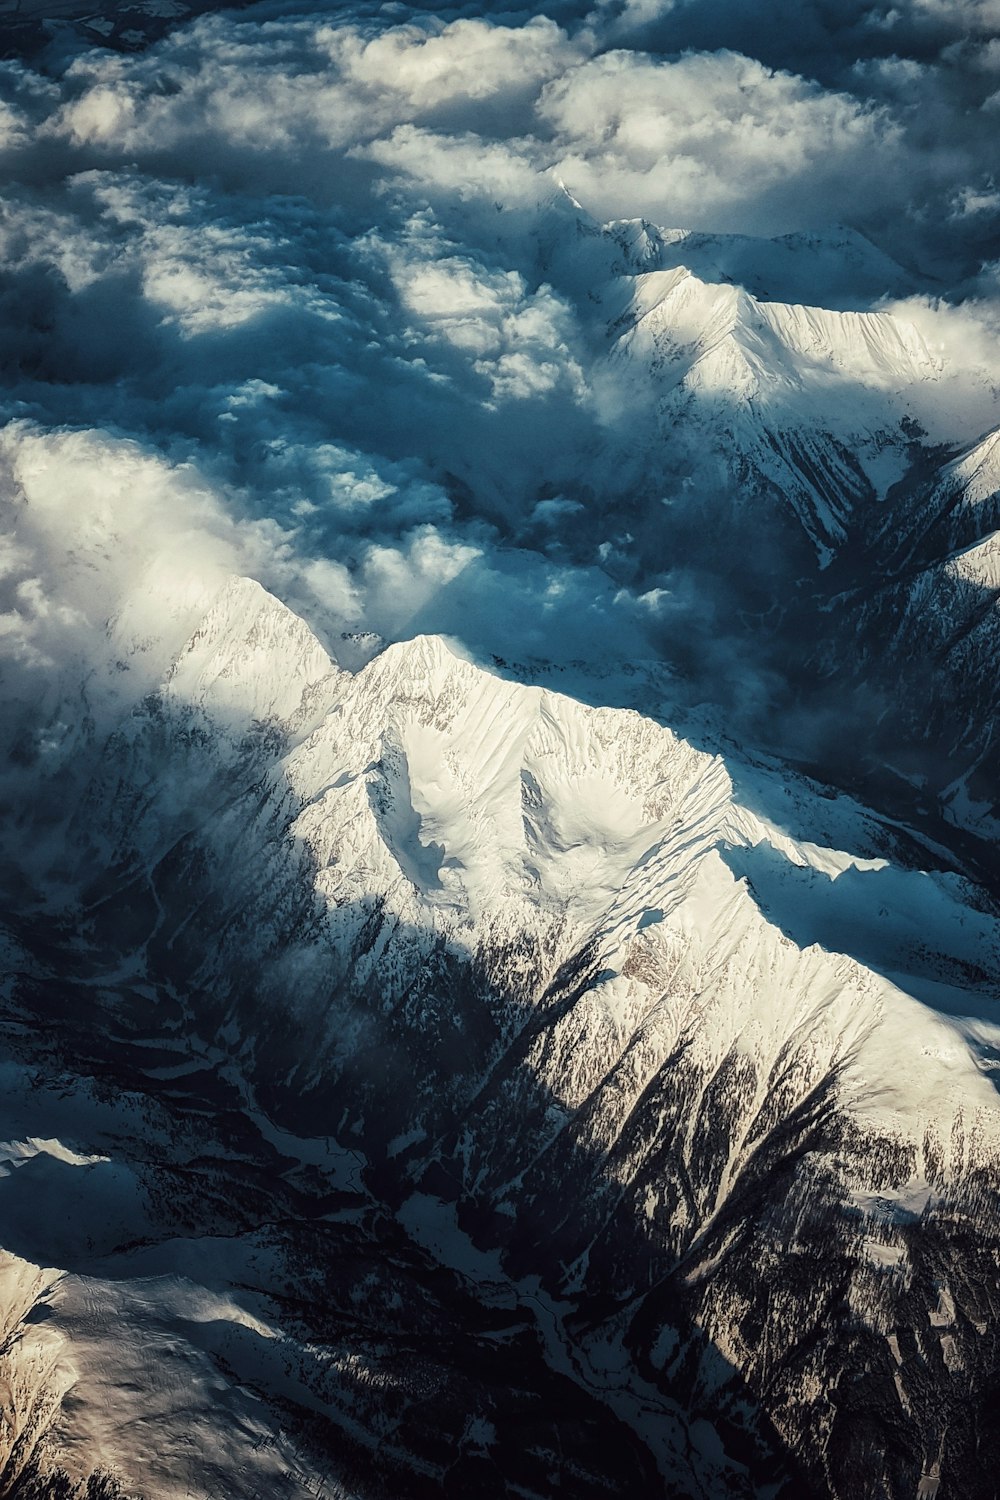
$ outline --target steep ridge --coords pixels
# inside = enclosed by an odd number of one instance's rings
[[[721,459],[728,471],[728,502],[753,506],[759,516],[791,507],[823,568],[856,551],[876,550],[881,566],[899,567],[925,529],[933,532],[954,509],[979,512],[976,537],[966,533],[953,547],[981,538],[996,523],[987,504],[998,490],[993,434],[981,435],[996,415],[996,394],[985,371],[956,371],[925,339],[903,304],[893,311],[878,306],[905,290],[906,275],[857,235],[791,236],[772,241],[664,230],[640,220],[592,225],[577,207],[577,233],[611,247],[600,296],[615,310],[609,325],[614,364],[633,362],[651,379],[659,405],[663,468],[692,474],[716,513],[724,497],[712,468]],[[837,274],[848,264],[865,267],[872,288],[869,304],[854,278],[849,302],[837,298]]]
[[[117,1120],[72,1111],[75,1153],[108,1155],[131,1173],[102,1244],[76,1264],[50,1323],[77,1372],[72,1402],[49,1422],[47,1461],[94,1467],[97,1375],[118,1317],[145,1339],[158,1327],[199,1373],[164,1428],[198,1425],[225,1493],[251,1495],[280,1451],[290,1493],[305,1493],[331,1463],[342,1493],[424,1495],[461,1480],[483,1494],[544,1490],[554,1471],[583,1495],[639,1485],[669,1494],[913,1494],[925,1467],[969,1497],[989,1493],[997,1192],[1000,925],[977,893],[955,876],[903,867],[905,840],[850,802],[745,772],[755,796],[741,801],[725,763],[637,713],[600,709],[489,674],[429,636],[390,647],[356,675],[338,672],[302,622],[254,583],[225,582],[161,681],[111,734],[71,830],[77,895],[67,902],[65,869],[46,919],[24,917],[4,1027],[10,1056],[29,1061],[41,1042],[26,1021],[44,1015],[50,1073],[85,1072],[129,1091]],[[152,1463],[130,1445],[119,1448],[122,1475],[146,1496],[171,1495],[194,1474],[177,1438]],[[412,1342],[430,1317],[453,1364],[447,1376],[415,1359]],[[85,1338],[70,1290],[81,1273],[97,1281]],[[233,1245],[201,1258],[175,1238],[182,1222],[191,1246],[229,1226]],[[529,1442],[511,1439],[529,1387],[539,1416]],[[225,1411],[237,1412],[246,1441],[216,1439]],[[570,1421],[580,1440],[560,1453],[554,1434]],[[248,1426],[246,1385],[264,1405]]]
[[[781,685],[764,716],[743,726],[743,733],[910,818],[944,819],[981,842],[973,861],[988,870],[1000,796],[991,749],[997,704],[988,663],[1000,640],[992,557],[999,516],[995,391],[985,371],[955,372],[900,309],[889,311],[779,300],[782,287],[818,285],[829,256],[827,243],[746,241],[660,230],[639,220],[589,228],[588,235],[614,245],[618,258],[605,288],[611,366],[619,380],[652,395],[659,439],[660,489],[650,488],[649,507],[660,523],[629,517],[642,578],[671,593],[683,568],[692,569],[709,600],[721,594],[731,639],[719,654]],[[666,651],[710,698],[713,686],[697,682],[699,652],[666,634]],[[886,294],[901,287],[871,249],[870,270]],[[831,751],[830,722],[847,715],[852,731]],[[743,274],[756,293],[731,278]]]
[[[738,286],[705,283],[682,266],[668,270],[645,272],[630,278],[633,299],[621,320],[615,349],[621,356],[641,361],[657,383],[662,431],[686,449],[721,450],[731,470],[733,485],[761,492],[772,507],[791,507],[826,567],[859,524],[855,513],[875,504],[910,468],[907,422],[913,423],[913,391],[940,377],[941,369],[916,329],[887,313],[844,311],[760,301]]]
[[[666,228],[638,218],[610,222],[604,229],[621,254],[621,269],[632,273],[683,265],[704,281],[738,284],[760,300],[808,305],[816,299],[816,288],[822,287],[825,308],[850,311],[865,297],[872,304],[887,296],[902,297],[916,289],[912,277],[856,230],[844,225],[821,231],[792,233],[769,239],[739,234],[710,233],[680,228]]]
[[[899,777],[895,795],[899,806],[937,805],[944,820],[981,840],[976,856],[984,870],[994,873],[1000,794],[993,750],[997,705],[995,675],[990,668],[1000,641],[1000,572],[997,565],[1000,480],[996,457],[997,435],[994,431],[961,454],[930,466],[919,462],[913,476],[890,492],[888,503],[868,545],[837,578],[843,590],[824,602],[825,628],[809,663],[819,671],[819,694],[879,703],[882,725],[869,742],[869,754]]]

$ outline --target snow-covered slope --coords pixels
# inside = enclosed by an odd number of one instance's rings
[[[124,446],[102,470],[97,437],[10,427],[1,440],[11,519],[3,613],[5,957],[1,1015],[2,1483],[13,1496],[173,1496],[525,1494],[881,1497],[909,1494],[937,1465],[956,1493],[985,1500],[1000,1459],[994,1422],[1000,1149],[1000,919],[981,872],[996,812],[997,442],[975,424],[996,398],[980,391],[963,416],[937,355],[903,314],[800,301],[802,258],[857,255],[876,281],[889,272],[864,245],[767,244],[585,223],[562,194],[539,235],[539,259],[558,285],[587,285],[595,367],[635,416],[633,453],[571,453],[572,484],[543,511],[552,551],[616,567],[663,631],[659,666],[486,669],[440,635],[360,645],[344,671],[306,622],[252,577],[261,557],[295,597],[311,596],[275,540],[233,521],[193,475]],[[778,753],[818,767],[826,786],[732,745],[749,724]],[[685,669],[702,712],[665,723]],[[831,787],[878,789],[884,817]],[[740,682],[731,707],[715,680],[719,664]],[[80,470],[72,526],[63,491]]]
[[[739,1039],[743,1051],[782,1049],[788,1036],[815,1026],[822,1070],[844,1069],[844,1087],[869,1109],[876,1098],[904,1117],[952,1118],[955,1107],[994,1109],[995,1094],[957,1040],[956,1029],[917,1004],[909,1008],[896,986],[818,949],[803,957],[768,922],[754,893],[753,870],[767,871],[780,916],[784,889],[791,924],[814,879],[853,888],[858,910],[837,900],[845,941],[858,941],[868,888],[881,890],[901,914],[915,899],[882,860],[822,850],[783,835],[737,803],[723,763],[635,713],[590,708],[547,691],[502,681],[454,655],[440,639],[421,638],[390,648],[347,684],[326,721],[279,765],[281,796],[288,787],[302,809],[288,827],[314,864],[316,887],[338,914],[382,898],[392,919],[474,949],[489,940],[529,939],[550,954],[553,970],[587,948],[604,967],[594,1003],[632,1017],[650,1009],[634,971],[662,973],[699,997],[708,1038],[725,1051]],[[997,954],[997,932],[984,917],[939,956],[943,980],[951,966]],[[940,876],[927,910],[937,938],[949,933],[962,900]],[[872,960],[906,966],[905,947],[887,926]],[[898,1061],[904,1037],[921,1059],[916,1087]],[[745,880],[729,867],[745,863]]]
[[[734,767],[639,713],[597,708],[484,671],[434,636],[392,645],[354,676],[337,670],[302,621],[255,583],[226,581],[154,690],[112,731],[66,838],[79,863],[64,860],[46,917],[22,920],[6,1013],[9,1066],[93,1074],[56,1092],[10,1089],[11,1137],[67,1141],[49,1176],[28,1162],[12,1174],[16,1264],[55,1264],[15,1317],[20,1410],[46,1410],[38,1461],[77,1477],[112,1462],[128,1488],[146,1496],[257,1493],[281,1475],[289,1493],[310,1493],[326,1468],[341,1493],[422,1493],[451,1471],[449,1425],[461,1409],[463,1481],[484,1495],[531,1483],[534,1463],[569,1464],[581,1495],[624,1484],[709,1492],[856,1495],[859,1464],[894,1494],[942,1450],[961,1474],[968,1444],[987,1441],[982,1414],[995,1336],[975,1281],[997,1201],[1000,924],[958,877],[911,868],[913,844],[852,803],[749,765]],[[511,1373],[487,1359],[496,1319],[521,1327],[518,1381],[562,1394],[539,1397],[542,1429],[558,1406],[618,1440],[553,1459],[549,1442],[511,1444]],[[452,1390],[428,1414],[403,1353],[426,1315],[453,1349]],[[85,1232],[60,1236],[36,1209],[75,1172],[95,1210]],[[871,1371],[877,1419],[859,1447],[848,1393],[859,1362]],[[114,1341],[123,1326],[154,1386],[137,1392]],[[34,1354],[31,1307],[43,1307],[50,1355]],[[195,1432],[205,1460],[193,1470],[183,1435]],[[153,1420],[155,1450],[127,1435]],[[365,1314],[345,1333],[344,1309]]]
[[[1000,789],[990,755],[996,706],[989,661],[1000,644],[991,558],[1000,515],[996,384],[985,369],[957,370],[941,346],[928,342],[919,302],[899,300],[901,281],[873,248],[819,236],[771,242],[661,230],[640,220],[598,226],[563,202],[562,242],[596,280],[611,378],[635,407],[637,504],[595,521],[595,541],[619,524],[628,531],[610,555],[623,580],[663,592],[665,653],[692,679],[699,700],[727,697],[726,711],[741,710],[741,693],[766,705],[737,731],[818,767],[824,776],[883,795],[885,766],[899,778],[893,797],[911,815],[930,809],[980,838],[992,839]],[[835,284],[823,306],[788,295],[825,287],[822,268],[852,248],[882,297],[838,299]],[[840,741],[824,727],[845,715],[852,731]],[[735,664],[736,685],[725,691],[718,682]],[[655,437],[642,426],[651,403]],[[588,523],[575,513],[569,527],[578,532]]]
[[[661,227],[646,220],[629,219],[609,223],[604,230],[620,250],[622,269],[630,273],[686,267],[703,281],[737,284],[761,300],[809,305],[821,286],[824,308],[850,310],[866,299],[871,304],[889,296],[901,297],[915,289],[911,276],[857,231],[845,226],[820,232],[796,232],[773,239]]]
[[[649,369],[658,393],[661,428],[673,449],[680,448],[697,471],[716,453],[728,464],[732,484],[761,491],[771,506],[790,506],[826,566],[851,533],[869,521],[863,511],[877,504],[908,471],[912,461],[907,427],[935,416],[938,436],[949,427],[937,412],[942,367],[915,326],[888,313],[845,311],[759,300],[740,286],[702,281],[684,265],[628,277],[630,303],[618,322],[617,352]]]

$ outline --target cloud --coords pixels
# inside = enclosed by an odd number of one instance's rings
[[[449,202],[463,204],[486,200],[500,213],[515,205],[536,203],[547,179],[540,177],[537,146],[531,140],[493,141],[470,131],[445,134],[408,124],[398,126],[386,137],[352,150],[352,158],[371,161],[386,169],[389,174],[417,187],[435,205]]]
[[[1000,301],[996,268],[986,266],[980,279],[980,296],[971,296],[957,306],[940,297],[916,296],[887,303],[886,310],[916,329],[944,377],[913,394],[913,410],[926,427],[948,442],[949,430],[952,442],[964,428],[969,437],[996,425],[998,392],[997,350],[1000,345]]]
[[[544,283],[532,291],[519,271],[490,268],[474,256],[456,253],[439,233],[415,220],[393,240],[370,239],[372,250],[384,260],[407,322],[405,333],[427,345],[447,346],[458,354],[462,364],[454,378],[482,377],[494,401],[538,398],[564,385],[574,400],[586,400],[585,376],[570,347],[575,337],[573,308]]]
[[[334,211],[348,233],[383,218],[395,194],[432,203],[438,213],[476,203],[512,209],[538,200],[557,172],[597,218],[642,215],[684,226],[768,234],[834,222],[853,223],[905,258],[917,250],[929,271],[970,274],[982,228],[941,230],[955,204],[969,202],[996,224],[989,183],[993,167],[989,129],[977,116],[997,93],[996,48],[988,6],[912,4],[890,10],[850,3],[762,8],[676,2],[658,7],[598,7],[590,21],[561,27],[541,16],[517,25],[470,17],[447,21],[428,15],[395,24],[311,14],[205,16],[139,57],[87,50],[66,68],[54,98],[37,88],[31,98],[38,151],[67,148],[92,166],[127,161],[154,175],[280,196],[297,193]],[[21,95],[7,107],[25,115]]]
[[[554,130],[562,154],[558,170],[572,190],[601,218],[643,215],[657,222],[754,233],[779,233],[828,221],[851,193],[856,210],[871,191],[865,183],[881,180],[897,166],[900,131],[885,111],[866,108],[847,95],[826,90],[790,74],[773,72],[754,60],[732,53],[692,54],[667,62],[620,51],[597,57],[545,88],[538,103],[539,116]]]
[[[946,375],[930,394],[950,420],[994,406],[997,193],[992,148],[1000,59],[983,7],[823,5],[750,7],[644,3],[625,6],[564,5],[554,17],[337,12],[295,3],[199,17],[141,55],[86,48],[43,73],[0,67],[0,158],[9,183],[0,211],[0,409],[13,422],[9,463],[33,478],[30,525],[9,490],[3,631],[8,662],[27,674],[100,645],[101,619],[159,557],[159,589],[204,567],[250,571],[304,612],[334,647],[341,631],[446,630],[480,654],[613,663],[661,650],[729,695],[766,701],[772,682],[734,643],[735,585],[705,561],[714,544],[693,521],[728,480],[676,423],[657,370],[614,352],[645,244],[668,267],[693,261],[714,286],[752,271],[760,295],[823,303],[836,262],[836,306],[867,310],[893,290],[893,312],[916,327]],[[602,221],[637,217],[694,233],[658,239],[650,226],[601,232]],[[771,567],[770,540],[740,538],[749,573]],[[909,281],[866,244],[865,234],[910,266]],[[780,248],[744,238],[792,232]]]
[[[463,120],[487,120],[501,132],[511,111],[526,108],[543,82],[569,66],[581,50],[555,24],[541,17],[515,29],[477,20],[400,25],[381,31],[347,22],[330,26],[317,17],[240,26],[227,19],[209,17],[165,40],[152,56],[129,60],[105,53],[88,53],[71,64],[65,76],[66,101],[53,113],[45,132],[87,146],[161,154],[201,133],[207,148],[248,148],[276,156],[309,142],[313,147],[344,150],[385,135],[400,124],[447,119],[452,129]]]
[[[132,611],[147,606],[150,618],[139,634],[154,641],[162,628],[170,637],[170,619],[206,596],[232,571],[272,571],[281,559],[271,526],[249,525],[231,513],[190,465],[169,465],[133,442],[114,440],[99,432],[46,433],[24,423],[11,423],[0,433],[0,465],[3,475],[5,638],[8,657],[54,664],[70,656],[76,661],[101,655],[87,637],[104,635],[109,617],[127,600]]]
[[[317,37],[347,88],[351,86],[392,102],[388,105],[396,119],[417,119],[458,106],[463,115],[472,107],[501,99],[528,102],[546,80],[560,73],[580,55],[581,45],[572,43],[564,31],[544,16],[536,16],[520,27],[501,26],[484,19],[461,19],[448,24],[433,21],[396,27],[368,38],[356,28],[324,26]]]

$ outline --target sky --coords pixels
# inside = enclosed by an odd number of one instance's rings
[[[0,64],[0,406],[5,534],[0,555],[0,651],[14,676],[76,656],[158,557],[178,576],[206,568],[250,572],[306,616],[330,647],[351,658],[344,632],[394,639],[441,630],[483,659],[586,661],[609,672],[644,655],[711,659],[705,674],[742,676],[723,645],[731,601],[688,564],[681,516],[725,482],[663,427],[662,396],[645,363],[625,357],[614,333],[627,311],[622,244],[600,226],[632,219],[690,234],[681,251],[716,288],[741,279],[760,297],[858,312],[887,309],[920,334],[937,381],[926,407],[947,409],[955,447],[989,426],[1000,380],[1000,189],[995,142],[1000,115],[1000,3],[988,0],[912,0],[900,5],[669,0],[550,7],[315,6],[289,1],[205,14],[135,55],[87,45],[66,29],[31,63]],[[746,544],[766,571],[771,541],[764,530]],[[763,667],[745,691],[768,691]]]

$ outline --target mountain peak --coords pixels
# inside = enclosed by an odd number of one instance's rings
[[[172,699],[210,711],[215,718],[234,727],[255,722],[284,722],[294,720],[306,694],[336,676],[339,670],[305,622],[259,583],[249,577],[233,576],[226,581],[172,666],[166,680],[166,690]]]

